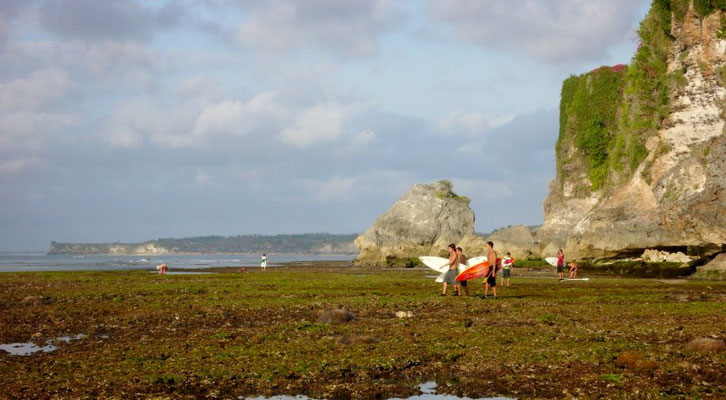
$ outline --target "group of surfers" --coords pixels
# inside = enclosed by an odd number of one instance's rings
[[[487,260],[496,260],[490,268],[485,276],[485,288],[484,299],[488,298],[489,290],[491,287],[493,299],[497,299],[497,282],[496,284],[497,273],[501,271],[502,278],[501,283],[506,286],[510,285],[511,272],[514,265],[514,261],[508,251],[506,257],[502,258],[500,263],[492,241],[486,242]],[[466,265],[467,258],[463,253],[463,249],[452,243],[448,246],[449,256],[448,270],[444,276],[443,287],[441,296],[446,296],[448,286],[453,286],[454,296],[460,296],[462,288],[468,297],[470,295],[467,280],[457,281],[456,278],[459,274],[459,264]],[[557,255],[557,270],[560,280],[564,279],[564,270],[565,266],[564,257],[564,251],[560,249]],[[575,262],[567,264],[570,279],[575,279],[579,268]]]

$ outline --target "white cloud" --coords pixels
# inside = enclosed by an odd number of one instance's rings
[[[36,165],[40,161],[36,158],[32,157],[30,158],[18,158],[10,160],[0,160],[0,175],[13,175],[22,171],[32,166]]]
[[[26,77],[0,83],[0,110],[21,110],[36,109],[54,103],[61,103],[63,96],[67,94],[72,85],[70,80],[65,72],[55,68],[49,68],[36,71]]]
[[[438,125],[440,131],[449,134],[459,134],[478,135],[490,129],[505,125],[509,123],[514,119],[515,115],[511,114],[485,114],[477,112],[465,112],[458,110],[449,113]]]
[[[202,136],[216,134],[236,136],[259,130],[270,124],[275,125],[277,121],[286,118],[287,111],[278,103],[275,92],[265,92],[257,95],[248,102],[234,101],[224,101],[207,105],[200,112],[194,123],[193,134]]]
[[[533,0],[434,0],[430,11],[434,18],[448,22],[463,36],[482,47],[524,54],[530,57],[552,63],[598,59],[612,47],[625,39],[634,23],[642,4],[631,0],[561,0],[555,1]]]
[[[50,136],[66,128],[75,122],[75,118],[72,114],[60,113],[32,112],[21,111],[0,113],[0,146],[5,150],[10,148],[21,149],[29,147],[38,148],[44,137]]]
[[[309,47],[322,48],[343,54],[356,55],[369,55],[375,52],[379,36],[393,28],[399,16],[393,2],[386,0],[329,0],[307,1],[284,0],[271,2],[262,2],[263,6],[252,9],[250,16],[240,27],[238,33],[239,42],[248,47],[271,51],[279,51]]]
[[[354,192],[354,188],[359,180],[359,177],[347,177],[336,176],[323,180],[308,180],[305,184],[309,190],[313,192],[315,199],[325,202],[343,200],[352,196]]]
[[[280,139],[284,142],[300,148],[308,148],[318,143],[331,141],[337,138],[342,132],[343,126],[350,114],[349,109],[338,104],[326,103],[328,104],[319,104],[309,108],[305,109],[298,113],[292,125],[281,133]]]

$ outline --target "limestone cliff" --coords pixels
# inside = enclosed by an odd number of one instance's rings
[[[356,262],[382,265],[387,264],[393,259],[415,257],[430,254],[439,254],[450,243],[456,243],[466,235],[473,235],[474,213],[470,208],[468,198],[456,195],[450,182],[440,181],[436,183],[415,185],[396,202],[390,209],[380,216],[370,228],[355,239],[355,244],[360,251]]]
[[[642,41],[630,66],[604,67],[583,75],[570,77],[563,85],[560,113],[560,133],[557,144],[557,177],[544,204],[545,222],[537,237],[551,248],[564,247],[570,258],[604,258],[642,254],[644,249],[651,248],[688,251],[692,256],[720,251],[726,240],[726,145],[724,110],[726,91],[726,14],[718,2],[678,0],[657,0],[638,30]]]

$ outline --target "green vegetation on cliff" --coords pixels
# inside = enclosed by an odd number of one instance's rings
[[[672,15],[678,21],[684,21],[692,0],[654,0],[649,13],[640,25],[639,32],[641,42],[631,63],[623,74],[624,67],[600,68],[579,76],[572,76],[563,82],[560,110],[560,132],[556,147],[558,180],[561,189],[566,179],[577,177],[581,174],[587,177],[589,185],[577,183],[574,195],[580,197],[622,182],[631,177],[638,167],[647,157],[646,140],[655,135],[670,111],[669,96],[675,88],[686,84],[685,71],[679,70],[668,72],[668,57],[675,39],[672,33]],[[726,0],[693,0],[693,6],[700,19],[720,10],[726,10]],[[726,18],[723,18],[721,30],[726,33]]]
[[[566,177],[568,170],[578,167],[567,165],[580,158],[584,159],[584,170],[592,185],[592,190],[600,189],[607,176],[609,151],[613,137],[618,128],[617,113],[623,97],[622,92],[625,80],[624,69],[603,67],[587,74],[569,77],[563,84],[560,111],[560,132],[557,144],[558,164],[558,172],[561,178]],[[580,150],[581,154],[566,154],[566,147],[574,145]]]

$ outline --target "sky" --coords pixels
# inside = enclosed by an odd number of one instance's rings
[[[558,133],[559,94],[563,79],[601,66],[630,62],[638,43],[636,29],[651,4],[646,0],[279,0],[265,1],[243,0],[0,0],[0,251],[47,251],[51,242],[138,242],[158,238],[222,235],[325,232],[362,233],[414,184],[449,179],[458,195],[470,196],[478,233],[514,224],[541,225],[548,184],[555,176],[554,144]]]

